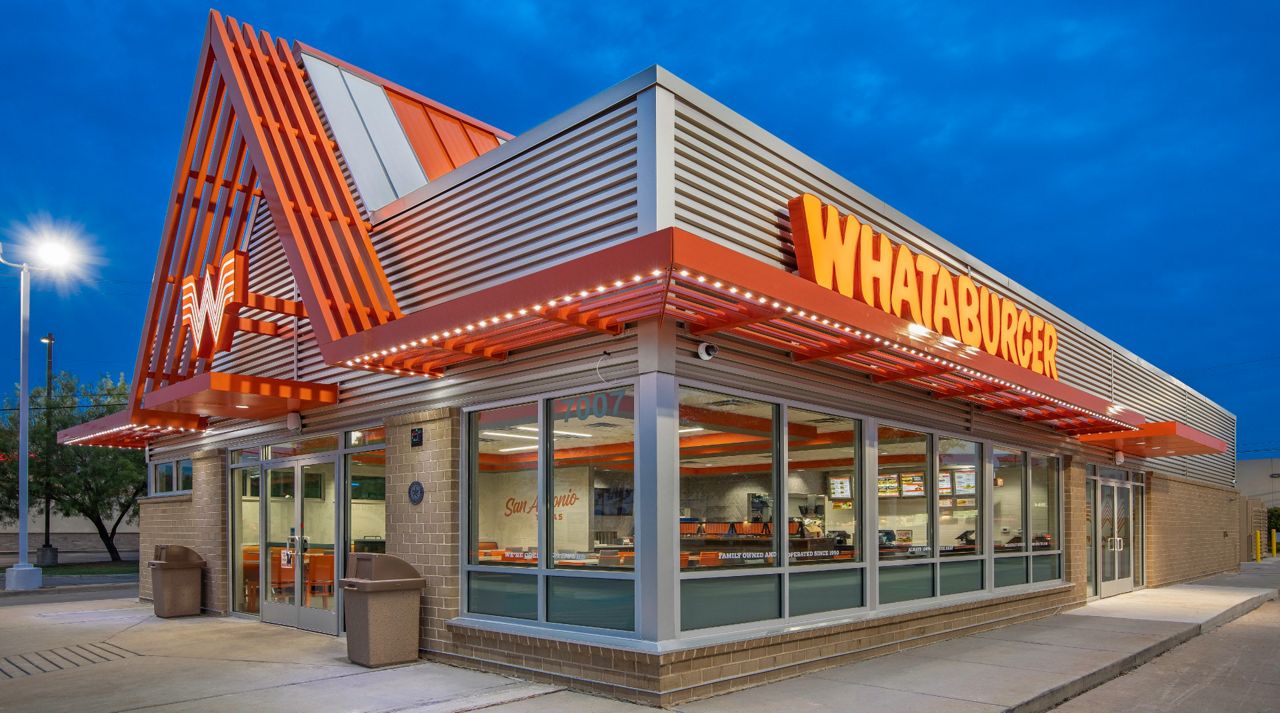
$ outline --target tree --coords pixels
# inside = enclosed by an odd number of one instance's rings
[[[1268,530],[1280,530],[1280,507],[1272,507],[1267,510],[1268,520]]]
[[[43,512],[45,488],[49,489],[54,512],[71,517],[83,517],[92,524],[112,560],[121,560],[114,538],[121,524],[136,519],[138,512],[137,500],[146,492],[146,468],[142,452],[131,450],[57,445],[55,437],[57,431],[122,410],[128,402],[129,386],[123,377],[115,381],[106,376],[94,384],[80,385],[74,375],[62,371],[56,378],[46,419],[44,387],[33,389],[31,395],[30,444],[30,506],[33,511]],[[11,522],[17,515],[17,467],[18,413],[15,402],[6,401],[5,417],[0,427],[0,496],[0,519]]]

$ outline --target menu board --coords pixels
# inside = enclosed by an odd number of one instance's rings
[[[972,471],[966,472],[958,472],[954,474],[955,484],[955,493],[958,495],[976,495],[976,474]]]
[[[938,482],[938,495],[942,496],[952,495],[952,476],[948,473],[943,473],[939,475]]]
[[[902,497],[922,497],[926,495],[925,489],[924,474],[921,473],[917,474],[903,474],[900,476]]]
[[[853,498],[851,476],[830,476],[828,479],[828,496],[833,500],[848,500]]]
[[[898,479],[896,475],[882,475],[877,477],[877,492],[879,497],[899,497],[900,493],[898,483]]]

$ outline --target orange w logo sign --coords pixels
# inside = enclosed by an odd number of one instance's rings
[[[247,276],[247,252],[233,251],[226,255],[218,266],[208,266],[202,280],[194,276],[185,277],[182,282],[181,301],[182,325],[191,334],[196,358],[209,358],[216,352],[229,349],[240,309],[248,299]]]

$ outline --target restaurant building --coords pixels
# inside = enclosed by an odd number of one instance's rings
[[[1232,414],[659,67],[643,71],[516,137],[301,43],[289,44],[213,12],[200,55],[140,342],[132,403],[125,411],[60,433],[61,443],[146,449],[152,486],[141,507],[141,546],[188,544],[207,558],[206,610],[340,635],[344,552],[388,552],[411,562],[428,580],[420,611],[423,656],[663,705],[1051,614],[1096,598],[1235,568],[1240,547]],[[1053,271],[1084,288],[1117,278],[1115,265],[1104,260]]]

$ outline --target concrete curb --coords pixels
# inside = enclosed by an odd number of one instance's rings
[[[1139,651],[1065,684],[1043,692],[1027,700],[1005,709],[1005,713],[1042,713],[1141,666],[1196,637],[1213,630],[1258,608],[1264,603],[1279,598],[1276,590],[1259,594],[1235,605],[1229,609],[1200,624],[1188,624],[1186,628]]]
[[[18,590],[14,591],[0,590],[0,598],[29,596],[36,597],[47,595],[87,592],[104,592],[117,591],[126,592],[135,590],[138,585],[137,581],[119,582],[79,585],[64,585],[49,587],[44,587],[32,590]]]

